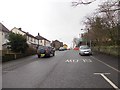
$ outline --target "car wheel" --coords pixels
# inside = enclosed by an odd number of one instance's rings
[[[55,53],[53,53],[53,56],[55,56]]]
[[[89,55],[94,55],[92,53]]]
[[[38,59],[39,58],[42,56],[38,55]]]
[[[82,56],[83,56],[83,54],[79,54]]]

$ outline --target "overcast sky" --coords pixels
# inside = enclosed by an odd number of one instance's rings
[[[81,32],[81,29],[85,27],[84,26],[82,23],[86,15],[89,15],[95,11],[95,10],[101,2],[101,0],[98,0],[93,3],[89,5],[83,5],[76,7],[72,7],[71,4],[72,6],[71,2],[76,0],[1,0],[0,3],[1,3],[0,8],[0,22],[1,22],[10,30],[14,27],[20,28],[21,27],[23,31],[29,32],[31,34],[35,36],[38,34],[39,31],[40,35],[52,41],[53,40],[57,40],[55,39],[62,41],[70,46],[74,37],[78,37]],[[86,1],[88,0],[84,0]]]

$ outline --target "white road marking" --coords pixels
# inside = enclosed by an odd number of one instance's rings
[[[86,62],[86,59],[83,59],[83,62]]]
[[[80,59],[82,60],[75,59],[71,60],[73,59],[68,59],[66,60],[65,61],[65,62],[76,63],[80,61],[83,61],[85,63],[91,63],[93,61],[90,59]]]
[[[93,60],[89,59],[88,58],[89,62],[93,62],[91,61]]]
[[[111,74],[109,73],[94,73],[95,75],[100,74],[98,75],[103,74]]]
[[[82,59],[83,62],[92,62],[92,60],[90,59]]]
[[[74,62],[72,63],[77,62],[80,60],[73,60],[75,59],[71,60],[72,59],[68,60],[68,59],[64,62],[72,62],[70,63]]]
[[[93,74],[98,74],[102,76],[111,86],[117,90],[120,90],[111,80],[107,78],[104,74],[111,74],[109,73],[95,73]]]
[[[111,66],[100,60],[92,56],[89,56],[96,60],[102,63],[107,66],[120,73],[120,71],[117,69]]]

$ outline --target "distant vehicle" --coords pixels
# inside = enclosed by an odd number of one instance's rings
[[[60,47],[59,50],[60,51],[64,51],[66,49],[64,47]]]
[[[75,47],[74,50],[79,50],[79,47]]]
[[[50,57],[51,55],[54,56],[55,54],[55,49],[53,47],[49,46],[39,46],[37,50],[37,52],[38,58],[43,57]]]
[[[79,48],[79,54],[82,55],[92,55],[92,52],[90,47],[86,45],[81,45]]]
[[[69,47],[67,50],[71,50]]]

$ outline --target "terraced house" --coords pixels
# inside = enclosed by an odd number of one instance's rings
[[[46,46],[50,46],[51,45],[51,41],[43,37],[38,33],[39,34],[35,37],[39,39],[39,45]]]
[[[26,36],[27,42],[29,46],[35,48],[35,50],[38,45],[46,46],[50,46],[50,41],[47,39],[41,36],[40,36],[39,32],[38,35],[36,37],[27,32],[24,31],[20,28],[18,28],[14,27],[11,31],[14,33],[24,35],[22,36]]]
[[[27,32],[23,31],[21,28],[17,28],[15,27],[11,30],[13,33],[20,34],[26,37],[28,45],[31,47],[36,49],[36,48],[39,43],[39,39],[35,37]]]

